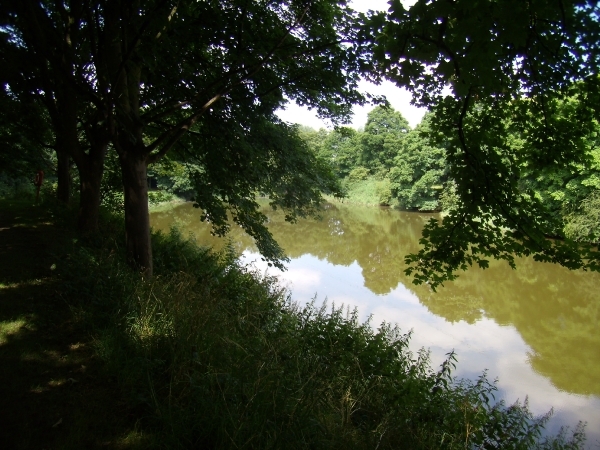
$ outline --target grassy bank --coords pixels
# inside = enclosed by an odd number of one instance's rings
[[[331,202],[337,202],[342,201],[343,203],[368,206],[378,206],[382,204],[383,196],[381,190],[381,182],[372,177],[366,179],[349,181],[347,179],[343,181],[344,189],[346,193],[346,197],[341,200],[333,197],[327,197],[327,200]]]
[[[583,438],[579,432],[571,440],[539,438],[544,418],[534,419],[524,405],[494,404],[494,387],[483,375],[477,383],[452,379],[453,354],[440,369],[430,368],[426,352],[411,354],[408,349],[409,336],[390,325],[381,325],[376,331],[369,323],[359,323],[355,312],[312,304],[300,309],[275,280],[239,265],[232,251],[216,254],[196,246],[175,232],[154,235],[155,278],[144,281],[124,264],[122,223],[117,217],[104,217],[100,235],[84,238],[58,226],[67,219],[58,220],[40,210],[40,221],[32,215],[24,227],[50,239],[54,246],[44,248],[38,273],[34,262],[38,249],[24,256],[22,273],[33,272],[20,281],[1,280],[5,311],[0,357],[12,356],[11,365],[2,360],[5,375],[26,363],[25,353],[15,350],[22,336],[40,340],[44,334],[53,333],[63,342],[55,361],[59,366],[67,348],[75,348],[66,354],[72,371],[52,376],[63,381],[63,395],[52,399],[66,410],[46,422],[42,431],[55,439],[52,448],[88,448],[102,444],[114,448],[301,448],[328,449],[577,448]],[[42,310],[55,306],[61,313],[41,321],[18,307],[9,314],[6,304],[20,304],[16,292],[24,287],[26,278],[33,291],[22,294]],[[70,411],[74,390],[83,387],[94,394],[82,415],[103,422],[96,428],[84,421],[79,424]],[[18,229],[18,210],[3,220],[2,228]],[[21,375],[23,387],[36,384],[33,371]],[[13,433],[25,433],[27,428],[15,428]],[[49,379],[42,387],[53,391]],[[78,375],[82,365],[87,375]],[[20,448],[42,448],[23,444]]]
[[[382,206],[382,205],[395,207],[399,206],[397,199],[392,198],[392,193],[390,189],[390,183],[386,180],[380,180],[372,176],[367,178],[357,179],[347,178],[342,181],[343,189],[347,196],[342,199],[335,198],[332,196],[326,196],[327,200],[331,202],[342,202],[348,204],[368,206]]]

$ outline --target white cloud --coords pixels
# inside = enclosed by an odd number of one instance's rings
[[[321,274],[319,271],[306,268],[293,268],[288,271],[283,276],[292,283],[292,289],[300,289],[304,291],[308,289],[312,289],[316,285],[321,282]]]
[[[350,6],[357,11],[362,12],[367,12],[368,10],[385,11],[389,8],[389,0],[353,0],[350,2]],[[417,1],[415,0],[403,0],[402,3],[406,9],[411,6]]]
[[[398,88],[396,85],[389,81],[383,81],[379,86],[364,80],[359,83],[359,90],[375,95],[384,95],[394,109],[400,112],[408,121],[413,129],[421,120],[426,112],[426,108],[419,108],[410,104],[411,98],[411,94],[405,89]],[[331,128],[331,122],[320,120],[314,111],[307,110],[309,108],[297,106],[294,102],[287,105],[285,110],[280,110],[276,113],[282,120],[292,123],[296,123],[317,129],[322,128]],[[356,129],[362,128],[366,124],[368,112],[374,108],[374,105],[356,106],[353,107],[353,117],[351,126]]]
[[[407,90],[399,88],[389,81],[385,81],[379,86],[363,80],[360,84],[360,88],[363,92],[367,92],[374,95],[385,95],[393,108],[400,112],[408,121],[413,128],[420,122],[426,111],[424,108],[419,108],[410,104],[411,99],[411,95]],[[290,103],[285,110],[278,111],[277,115],[286,122],[295,123],[311,127],[315,129],[324,128],[329,128],[333,125],[328,121],[323,121],[318,118],[314,112],[305,107],[300,107],[294,103]],[[366,12],[369,10],[387,10],[389,7],[387,0],[353,0],[350,4],[351,7],[360,12]],[[373,105],[366,105],[353,107],[353,117],[351,126],[356,129],[363,127],[366,123],[368,112],[373,109]],[[402,2],[406,8],[410,6],[417,0],[406,0]]]

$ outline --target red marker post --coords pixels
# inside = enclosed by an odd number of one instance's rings
[[[44,174],[43,170],[39,169],[35,175],[34,184],[36,187],[36,203],[40,202],[39,201],[40,188],[41,188],[44,178]]]

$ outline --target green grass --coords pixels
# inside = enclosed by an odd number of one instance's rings
[[[150,203],[149,208],[150,212],[162,212],[169,211],[183,203],[187,201],[183,199],[170,194],[169,196],[157,197],[157,201],[154,203]]]
[[[352,183],[348,185],[348,197],[347,202],[352,203],[366,205],[379,205],[379,197],[376,189],[377,181],[373,178],[368,178],[368,179]]]
[[[342,200],[344,203],[369,206],[380,206],[382,199],[380,189],[381,181],[373,177],[370,177],[365,179],[353,181],[344,180],[346,193],[347,196]],[[327,201],[335,202],[341,200],[331,197],[327,197]],[[392,199],[391,203],[395,206],[396,201]]]
[[[0,322],[0,346],[8,343],[11,337],[18,334],[20,330],[26,327],[27,321],[23,318],[17,318],[12,320]]]
[[[369,323],[359,323],[356,312],[312,303],[302,308],[290,301],[289,293],[274,280],[239,265],[231,248],[217,255],[174,232],[154,235],[155,278],[145,281],[124,264],[122,221],[106,215],[98,236],[78,237],[65,230],[59,251],[49,252],[41,267],[43,278],[6,280],[0,292],[11,291],[0,319],[7,342],[0,345],[4,383],[18,383],[25,396],[54,400],[39,407],[49,420],[30,440],[24,424],[14,428],[16,448],[91,448],[104,445],[110,448],[240,448],[331,449],[578,448],[583,438],[579,428],[573,436],[548,440],[539,437],[545,418],[533,418],[524,404],[508,406],[494,401],[495,386],[482,376],[477,383],[452,379],[454,355],[439,369],[430,368],[427,352],[412,354],[408,349],[409,336],[388,323],[375,328]],[[19,305],[19,291],[32,300],[33,311]],[[75,390],[83,388],[88,403],[82,404]],[[19,372],[26,361],[32,367]],[[49,334],[55,340],[43,341]]]

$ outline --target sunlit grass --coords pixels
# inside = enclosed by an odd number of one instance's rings
[[[150,203],[149,208],[150,212],[162,212],[169,211],[182,204],[186,202],[186,200],[173,196],[171,199],[163,201],[159,203]]]
[[[346,189],[347,197],[340,199],[330,196],[325,196],[326,200],[332,203],[341,202],[349,204],[368,206],[376,206],[380,205],[380,195],[378,191],[378,185],[379,181],[372,177],[363,180],[351,182],[346,181]],[[390,206],[396,206],[395,200],[394,203]]]
[[[42,279],[31,279],[24,282],[14,283],[8,283],[0,282],[0,289],[13,289],[18,290],[29,287],[34,286],[41,286],[46,281]]]
[[[35,385],[37,386],[32,386],[30,390],[28,391],[31,393],[37,394],[41,394],[45,392],[49,391],[49,387],[44,387],[40,385]]]
[[[5,345],[8,341],[9,337],[17,334],[21,332],[24,326],[26,326],[27,322],[24,318],[19,318],[14,320],[8,321],[4,321],[0,322],[0,345]]]
[[[140,430],[138,426],[136,426],[136,429],[132,430],[127,433],[117,441],[115,447],[119,449],[146,448],[153,442],[153,436]]]
[[[53,379],[49,381],[48,381],[47,385],[52,388],[57,387],[59,387],[63,385],[67,382],[67,380],[63,378],[55,380]]]

